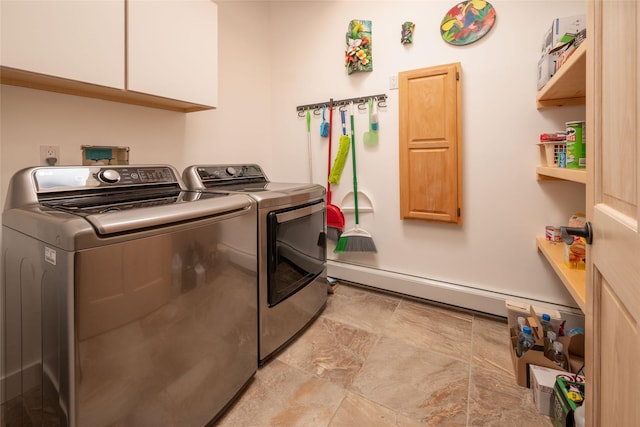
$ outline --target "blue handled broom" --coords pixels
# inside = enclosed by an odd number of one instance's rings
[[[355,218],[355,227],[343,233],[336,244],[334,253],[355,252],[377,252],[375,244],[371,235],[365,230],[359,227],[358,194],[357,185],[356,159],[353,102],[350,106],[351,138],[351,148],[353,175],[353,186]]]

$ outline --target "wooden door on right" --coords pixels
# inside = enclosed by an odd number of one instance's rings
[[[640,426],[640,406],[637,400],[637,389],[640,382],[640,372],[637,367],[640,350],[640,235],[638,227],[640,212],[638,201],[640,197],[640,152],[638,148],[640,117],[638,98],[640,91],[640,7],[636,0],[596,0],[588,2],[587,57],[587,215],[593,226],[593,243],[587,253],[586,371],[587,375],[586,398],[587,426]]]

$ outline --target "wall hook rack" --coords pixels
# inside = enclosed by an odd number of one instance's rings
[[[386,94],[378,94],[378,95],[341,99],[336,100],[332,99],[327,101],[310,104],[302,105],[295,107],[299,117],[304,117],[307,109],[314,111],[314,114],[317,110],[319,112],[322,107],[327,107],[331,105],[340,109],[345,106],[346,106],[353,102],[361,109],[365,107],[360,107],[368,103],[370,98],[377,102],[379,108],[385,108],[387,96]]]

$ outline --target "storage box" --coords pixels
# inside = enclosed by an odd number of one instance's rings
[[[542,328],[534,311],[533,307],[530,307],[530,312],[527,318],[527,324],[531,326],[535,342],[534,347],[528,350],[522,357],[517,357],[516,350],[518,339],[515,326],[512,324],[509,325],[511,344],[511,356],[517,385],[525,387],[531,387],[529,365],[535,365],[555,369],[561,372],[567,372],[563,370],[551,360],[545,357],[544,352],[544,341],[542,335]]]
[[[542,142],[538,144],[540,148],[540,158],[542,166],[559,167],[559,155],[566,152],[566,142],[554,141],[550,141],[548,142]]]
[[[541,50],[541,55],[538,64],[538,72],[537,89],[540,90],[559,68],[558,64],[561,60],[560,56],[561,52],[552,52],[552,50],[571,41],[580,34],[586,31],[586,15],[582,14],[554,19],[550,27],[543,36]]]
[[[573,415],[578,406],[582,405],[584,397],[584,391],[585,383],[576,381],[570,378],[558,377],[554,386],[554,395],[552,413],[551,417],[554,427],[574,427],[574,422]]]
[[[543,88],[544,86],[555,73],[557,70],[557,64],[559,57],[559,53],[550,53],[548,52],[543,54],[538,63],[538,67],[537,88],[539,90]]]
[[[523,302],[512,300],[505,300],[505,306],[507,310],[507,318],[509,327],[517,325],[517,318],[522,317],[526,318],[532,315],[532,311],[539,320],[543,313],[549,314],[554,331],[558,332],[560,326],[564,319],[558,310],[540,305],[532,305]],[[581,324],[577,326],[584,326]]]
[[[560,45],[570,42],[582,31],[586,30],[586,14],[576,15],[556,18],[552,21],[551,28],[546,31],[543,37],[541,53],[544,54],[549,52]]]
[[[560,227],[552,226],[546,226],[545,229],[545,239],[549,241],[556,242],[562,242],[561,230]]]
[[[532,394],[534,403],[539,413],[549,416],[553,415],[554,388],[556,383],[556,380],[559,376],[564,378],[573,379],[573,375],[566,374],[559,370],[535,365],[530,365],[530,377]],[[577,380],[584,382],[584,377],[578,376]]]

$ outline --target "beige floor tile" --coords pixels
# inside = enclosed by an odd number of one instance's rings
[[[247,388],[242,396],[216,424],[222,427],[262,427],[266,426],[283,427],[324,427],[328,425],[346,394],[344,389],[328,381],[313,376],[277,360],[271,360],[260,369],[251,385]]]
[[[402,298],[353,286],[339,284],[335,289],[335,293],[330,297],[327,306],[323,312],[322,317],[347,324],[379,335],[386,325]]]
[[[348,393],[328,427],[352,427],[356,426],[377,427],[388,427],[392,426],[413,427],[424,426],[418,421],[404,416],[391,409],[379,405],[353,393]]]
[[[321,317],[284,351],[278,356],[278,360],[300,369],[317,377],[329,380],[343,387],[348,387],[361,368],[378,339],[377,335],[327,318]]]
[[[538,413],[533,402],[531,390],[517,385],[514,378],[513,374],[505,374],[492,369],[487,369],[473,364],[470,385],[468,426],[489,427],[515,426],[522,427],[552,427],[551,422],[549,418]]]
[[[426,425],[437,426],[465,426],[466,416],[469,374],[469,363],[440,353],[412,346],[394,339],[383,337],[376,345],[353,383],[352,391],[388,408],[393,408],[401,414],[420,421]]]
[[[508,329],[506,321],[492,319],[479,316],[475,316],[473,322],[472,347],[473,363],[488,369],[494,369],[502,372],[506,374],[513,374],[513,367],[510,353],[511,349],[510,345]]]
[[[471,337],[473,316],[468,314],[445,309],[436,306],[409,301],[402,301],[394,312],[383,333],[386,336],[401,340],[413,346],[439,352],[468,361],[471,354]]]

